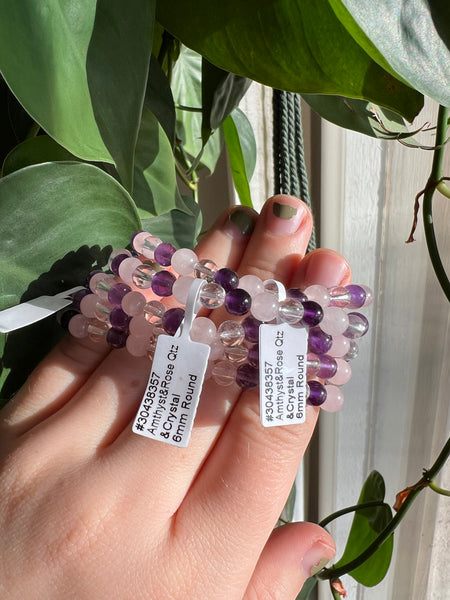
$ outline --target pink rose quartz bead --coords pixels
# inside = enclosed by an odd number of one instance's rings
[[[192,250],[188,249],[181,249],[176,251],[173,255],[171,264],[175,272],[181,275],[187,275],[192,274],[196,265],[198,261],[196,254]]]
[[[328,290],[325,286],[319,285],[311,285],[304,290],[305,295],[307,296],[308,300],[317,302],[319,304],[324,308],[328,306],[330,302],[330,295]]]
[[[68,325],[68,329],[72,336],[76,338],[85,338],[88,334],[88,329],[89,319],[82,314],[78,314],[73,316],[70,320]]]
[[[336,358],[337,368],[336,374],[326,382],[335,385],[343,385],[349,381],[351,377],[351,368],[348,362],[341,358]]]
[[[148,355],[149,351],[150,351],[152,346],[152,342],[149,338],[141,336],[140,337],[132,335],[128,335],[126,342],[126,347],[129,353],[133,356],[138,357],[142,357]]]
[[[217,335],[217,329],[215,325],[210,318],[202,317],[196,317],[193,322],[190,332],[191,341],[194,341],[209,345],[216,339]]]
[[[342,407],[344,403],[344,396],[341,390],[338,386],[332,385],[325,385],[325,389],[327,393],[327,397],[325,401],[320,408],[328,412],[334,412],[339,411]]]
[[[257,295],[264,292],[264,286],[262,280],[258,277],[254,275],[245,275],[239,279],[239,288],[243,289],[249,293],[252,298]]]
[[[213,361],[221,359],[224,357],[224,347],[222,343],[220,342],[218,338],[216,338],[212,343],[209,358],[210,361]]]
[[[143,265],[139,258],[131,257],[126,259],[125,259],[120,263],[118,271],[119,272],[119,276],[125,283],[129,285],[133,285],[133,275],[137,267]]]
[[[89,281],[89,287],[92,292],[97,294],[101,298],[106,300],[108,296],[108,292],[111,286],[116,282],[114,276],[109,274],[101,273],[97,273],[91,277]]]
[[[138,232],[133,238],[132,243],[133,247],[138,253],[143,255],[148,258],[153,259],[154,257],[154,251],[158,245],[163,241],[147,232]]]
[[[258,294],[252,299],[251,312],[254,317],[260,321],[266,322],[270,322],[277,316],[279,305],[277,297],[274,293],[268,291]]]
[[[174,283],[172,289],[172,293],[175,299],[181,304],[185,305],[186,303],[190,288],[194,280],[193,276],[180,276]]]
[[[96,294],[88,294],[84,296],[80,302],[80,312],[85,316],[89,318],[95,318],[96,314],[96,309],[97,305],[100,300]]]
[[[338,336],[333,336],[331,348],[327,353],[331,356],[336,358],[337,357],[343,357],[347,354],[350,349],[350,339],[342,335],[336,335]]]
[[[332,336],[338,335],[343,333],[348,329],[349,321],[346,311],[338,307],[330,306],[323,309],[323,318],[320,323],[320,327],[324,332],[329,334]]]
[[[146,303],[146,298],[139,292],[135,291],[131,291],[126,294],[122,299],[121,306],[123,311],[128,315],[133,317],[142,314],[144,307]]]
[[[149,337],[152,335],[154,326],[146,319],[144,315],[140,315],[132,318],[129,324],[129,330],[130,334],[137,337],[141,337],[145,336]]]

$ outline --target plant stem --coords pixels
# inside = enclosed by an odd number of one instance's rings
[[[438,494],[450,497],[450,490],[448,490],[444,489],[437,485],[434,481],[430,481],[429,483],[429,487]]]
[[[374,500],[344,508],[329,515],[319,522],[319,526],[325,528],[329,523],[338,518],[344,515],[349,513],[354,512],[368,508],[380,506],[384,506],[386,504],[380,500]]]
[[[424,193],[423,204],[423,212],[424,228],[429,255],[436,275],[443,291],[450,302],[450,283],[440,257],[434,230],[432,211],[432,201],[435,190],[442,178],[442,167],[444,155],[444,146],[446,139],[447,124],[449,113],[449,109],[440,105],[439,109],[436,136],[436,148],[434,151],[432,167],[431,173]]]
[[[391,536],[422,489],[429,486],[430,483],[443,466],[450,455],[450,438],[449,438],[440,453],[432,467],[428,470],[426,470],[424,475],[421,479],[415,486],[411,486],[411,490],[396,514],[365,551],[360,554],[359,556],[338,568],[332,568],[324,569],[317,574],[318,579],[334,579],[352,571],[363,564],[367,559],[371,557],[382,544]]]

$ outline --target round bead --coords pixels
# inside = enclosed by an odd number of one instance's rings
[[[125,331],[118,329],[110,328],[106,335],[106,340],[109,345],[113,348],[121,348],[125,346],[128,335]]]
[[[95,342],[98,342],[104,339],[109,329],[107,323],[100,321],[96,319],[90,319],[87,330],[88,330],[88,335],[91,340]]]
[[[191,340],[205,344],[209,345],[216,339],[217,335],[217,330],[216,326],[211,319],[204,317],[196,317],[193,322],[190,332]]]
[[[68,329],[72,336],[76,338],[85,338],[88,334],[88,327],[89,321],[87,317],[81,314],[77,314],[71,318],[68,325]]]
[[[335,286],[329,289],[330,299],[330,306],[336,306],[341,308],[345,308],[349,304],[350,300],[350,293],[345,286]]]
[[[166,311],[162,319],[162,326],[166,333],[173,336],[177,331],[184,317],[185,311],[180,308],[171,308]]]
[[[349,349],[344,358],[347,361],[355,359],[358,355],[359,351],[358,343],[351,339],[349,339]]]
[[[219,338],[223,345],[228,346],[234,346],[239,345],[243,342],[245,338],[245,334],[244,327],[239,323],[235,321],[228,320],[221,323],[218,329]]]
[[[257,319],[263,322],[270,322],[278,315],[279,303],[277,296],[273,293],[269,292],[264,292],[253,297],[251,311],[253,316]]]
[[[72,297],[72,305],[75,310],[79,311],[80,309],[80,304],[82,299],[86,296],[92,293],[90,289],[83,288],[74,293]]]
[[[95,318],[97,305],[100,301],[99,297],[95,294],[92,293],[85,296],[81,299],[80,306],[80,311],[85,317],[90,318]]]
[[[154,275],[151,284],[152,291],[158,296],[163,297],[167,297],[172,295],[172,291],[173,285],[176,280],[176,278],[171,272],[167,271],[160,271]]]
[[[278,312],[278,316],[281,321],[290,324],[296,324],[300,322],[303,316],[304,312],[303,306],[301,302],[293,298],[288,298],[284,300],[279,302]]]
[[[180,249],[175,252],[172,257],[171,263],[173,268],[175,272],[181,275],[188,275],[194,272],[194,268],[198,261],[196,254],[190,249]]]
[[[153,324],[161,324],[162,318],[166,311],[166,307],[161,302],[156,300],[153,300],[148,302],[144,305],[143,312],[144,315],[147,320],[148,321]]]
[[[146,301],[145,297],[139,292],[135,291],[131,291],[122,298],[121,305],[123,311],[127,314],[132,317],[142,314]]]
[[[308,381],[309,393],[307,400],[308,404],[315,406],[320,406],[325,402],[327,395],[325,387],[319,382],[314,380],[310,380],[312,381]]]
[[[212,378],[218,385],[223,386],[228,386],[233,384],[236,378],[236,366],[229,362],[230,361],[222,360],[214,364],[212,371]]]
[[[78,316],[80,314],[76,309],[75,311],[72,307],[68,307],[56,314],[57,321],[63,329],[67,331],[70,321],[74,316]]]
[[[264,288],[262,280],[258,277],[254,275],[245,275],[240,278],[239,285],[240,288],[245,290],[249,293],[252,298],[256,295],[263,292]]]
[[[110,323],[113,328],[123,331],[128,332],[129,328],[129,324],[131,319],[131,317],[124,312],[121,308],[117,307],[111,311],[109,317]]]
[[[190,288],[194,280],[193,276],[181,276],[173,283],[172,293],[175,299],[179,302],[184,305],[186,304]]]
[[[366,299],[364,305],[364,307],[368,306],[372,303],[374,299],[374,295],[372,289],[367,286],[363,285],[360,286],[364,289],[364,290],[366,294]]]
[[[336,374],[337,370],[337,364],[336,360],[332,357],[327,355],[320,355],[319,357],[320,367],[316,374],[318,378],[325,379],[330,379]]]
[[[97,294],[101,299],[107,299],[109,289],[115,282],[114,275],[109,275],[102,272],[93,275],[90,279],[89,283],[89,287],[92,292]]]
[[[176,252],[176,247],[169,243],[161,243],[154,249],[154,259],[156,263],[162,266],[170,266],[173,254]]]
[[[223,358],[224,356],[224,347],[223,345],[217,337],[212,343],[210,352],[209,356],[209,360],[212,361],[218,360]]]
[[[241,316],[247,313],[251,307],[252,301],[250,295],[244,290],[240,288],[235,288],[226,293],[224,305],[228,313],[237,316]]]
[[[272,294],[278,297],[279,293],[279,289],[277,284],[274,281],[270,280],[263,283],[263,287],[265,292]]]
[[[328,334],[323,331],[318,327],[313,327],[309,329],[308,338],[308,347],[309,351],[318,354],[325,354],[329,351],[332,346],[332,337]]]
[[[352,284],[347,286],[346,287],[350,295],[350,301],[348,307],[353,309],[356,308],[360,308],[365,305],[366,297],[366,293],[363,287],[356,285]]]
[[[248,354],[248,349],[244,346],[234,346],[232,347],[224,347],[224,353],[225,357],[231,362],[237,364],[244,362],[247,358]]]
[[[121,254],[116,255],[112,261],[111,262],[110,269],[115,276],[119,276],[119,269],[121,262],[127,258],[128,258],[132,255],[130,253],[126,254],[125,253],[121,253]]]
[[[333,336],[333,342],[329,350],[328,355],[335,357],[342,357],[346,355],[350,348],[350,340],[343,335]]]
[[[131,287],[126,284],[120,282],[115,284],[109,289],[108,294],[108,300],[111,305],[116,306],[121,306],[121,302],[125,295],[131,291]]]
[[[302,302],[304,309],[304,315],[302,319],[302,324],[309,327],[313,327],[319,324],[323,317],[323,310],[321,306],[316,302],[307,300],[307,301]]]
[[[323,307],[329,306],[330,300],[330,295],[327,288],[321,285],[311,285],[304,290],[304,294],[307,296],[308,300],[314,301],[318,303]]]
[[[327,307],[323,310],[323,318],[320,324],[320,328],[327,333],[331,335],[336,335],[343,334],[346,330],[348,326],[349,322],[348,316],[344,310],[338,307],[331,306]]]
[[[259,364],[259,345],[258,343],[251,345],[248,351],[248,360],[249,364],[256,366],[260,365]]]
[[[203,285],[199,293],[199,299],[201,304],[205,307],[209,309],[214,309],[219,307],[223,305],[225,300],[225,290],[219,284],[212,282]]]
[[[117,258],[115,257],[125,255],[123,256],[127,257],[131,256],[131,252],[128,250],[124,248],[117,248],[119,249],[114,249],[111,253],[108,260],[108,267],[111,271],[112,269],[112,263]]]
[[[255,343],[259,341],[259,328],[262,323],[260,320],[256,319],[253,315],[249,315],[243,320],[242,324],[245,334],[245,339],[251,343]]]
[[[143,231],[137,233],[132,239],[132,245],[136,252],[143,255],[147,258],[153,259],[155,250],[163,241],[147,232]]]
[[[214,276],[217,271],[217,265],[212,260],[206,259],[202,259],[197,262],[194,268],[194,274],[196,278],[205,279],[211,281],[214,277]]]
[[[256,388],[259,384],[259,372],[258,368],[247,363],[238,367],[236,373],[236,382],[240,388],[246,390]]]
[[[133,285],[140,289],[148,289],[151,287],[153,278],[156,272],[155,263],[142,263],[138,266],[137,266],[132,275],[132,279]]]
[[[309,377],[315,377],[320,368],[320,361],[319,356],[313,353],[309,352],[307,355],[307,376]]]
[[[142,357],[147,355],[151,347],[152,343],[150,339],[146,337],[140,337],[129,335],[126,341],[126,347],[129,353],[133,356],[138,357]]]
[[[337,368],[336,374],[328,380],[328,384],[329,383],[337,385],[342,385],[346,383],[350,380],[351,376],[351,368],[348,362],[340,358],[336,358]]]
[[[369,323],[366,317],[358,312],[352,312],[348,314],[348,325],[347,329],[343,333],[345,337],[349,338],[354,339],[364,336],[367,332],[369,328]]]
[[[148,322],[144,315],[139,315],[132,318],[129,324],[129,331],[131,335],[138,337],[148,337],[152,335],[154,327],[151,323]]]
[[[326,384],[325,388],[327,395],[325,402],[321,405],[321,409],[322,409],[328,412],[335,412],[341,409],[344,403],[344,397],[341,389],[337,386]]]
[[[298,288],[291,288],[287,290],[286,294],[288,298],[293,298],[298,300],[303,303],[307,301],[308,299],[304,292],[303,292]]]
[[[131,257],[123,260],[120,264],[118,270],[120,279],[121,278],[126,284],[133,285],[133,275],[137,267],[142,265],[141,261],[135,257]]]
[[[226,292],[233,290],[238,286],[239,282],[239,278],[236,272],[231,269],[227,268],[221,268],[215,273],[214,277],[214,281],[220,285],[224,288]]]

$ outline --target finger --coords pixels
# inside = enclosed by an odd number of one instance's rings
[[[152,440],[147,440],[126,431],[122,445],[124,458],[128,463],[136,456],[144,452],[152,453],[152,460],[150,481],[161,476],[161,472],[170,472],[171,478],[170,485],[165,486],[165,494],[161,494],[166,507],[170,497],[175,511],[209,451],[214,444],[227,419],[231,408],[241,393],[240,389],[235,385],[226,388],[217,386],[213,381],[206,381],[188,450],[184,451],[165,447]],[[286,196],[279,196],[268,200],[256,224],[254,232],[246,248],[240,264],[237,268],[240,273],[258,274],[264,277],[290,277],[292,270],[300,261],[306,250],[312,225],[310,213],[305,205],[298,199]],[[215,315],[220,311],[213,311],[212,318],[221,320],[220,316]],[[228,313],[224,311],[223,319],[229,317]]]
[[[289,426],[263,428],[260,423],[258,390],[243,393],[235,406],[226,426],[177,515],[180,523],[184,512],[190,519],[208,522],[207,516],[215,515],[215,535],[223,535],[227,543],[236,547],[243,543],[248,545],[242,552],[260,552],[283,507],[292,486],[300,462],[312,435],[319,410],[311,406],[307,406],[305,423]],[[342,277],[347,278],[349,274],[344,259],[335,253],[330,254],[321,252],[314,256],[317,272],[310,270],[311,282],[329,287],[343,283]],[[302,266],[299,277],[295,274],[291,281],[302,287]],[[234,568],[239,572],[240,564],[237,558]]]
[[[278,528],[273,532],[265,546],[254,571],[243,600],[250,600],[255,598],[293,600],[297,597],[305,581],[328,563],[335,554],[335,545],[330,535],[323,529],[317,525],[310,523],[293,523]]]

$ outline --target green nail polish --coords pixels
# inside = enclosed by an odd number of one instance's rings
[[[273,204],[273,213],[276,217],[288,220],[295,216],[297,213],[297,209],[291,206],[286,204],[282,204],[275,202]]]
[[[236,209],[230,214],[229,219],[233,224],[237,226],[242,235],[246,236],[250,235],[253,231],[255,226],[255,221],[252,215],[248,214],[245,210],[240,209]]]

